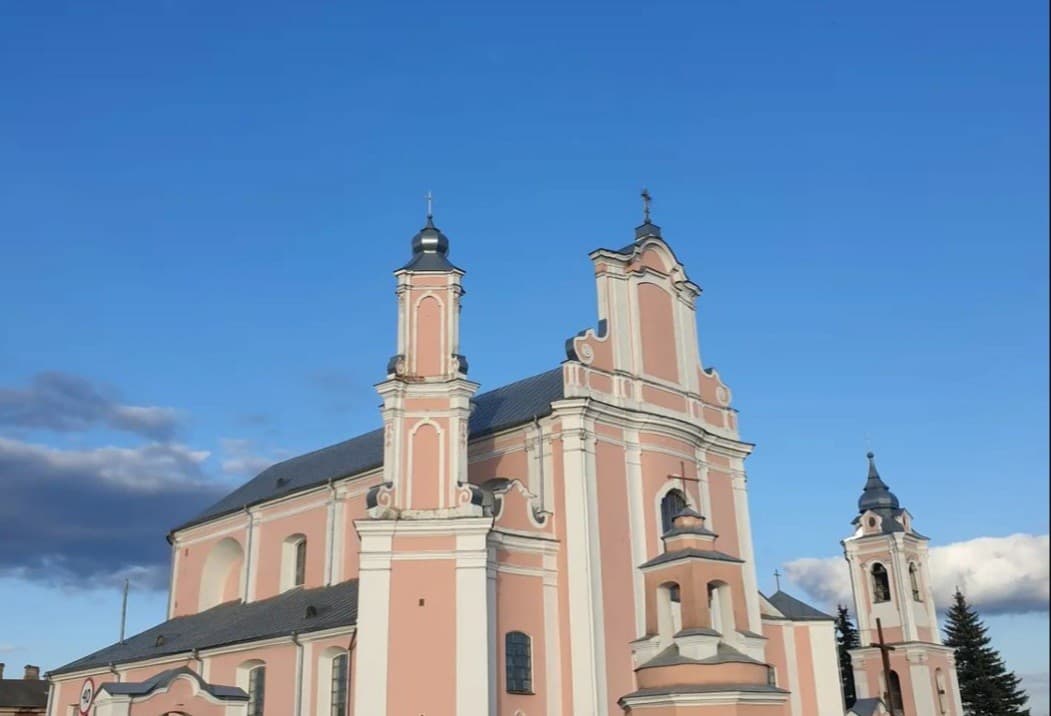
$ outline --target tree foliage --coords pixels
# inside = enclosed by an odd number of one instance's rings
[[[853,706],[857,698],[852,662],[849,650],[860,646],[859,634],[846,607],[838,604],[838,610],[835,622],[837,647],[839,662],[841,687],[846,707],[849,708]]]
[[[956,667],[964,711],[969,716],[1030,716],[1029,708],[1024,708],[1028,698],[1020,686],[1020,679],[1012,672],[1008,671],[998,651],[991,647],[987,629],[976,612],[967,602],[963,594],[958,589],[954,595],[954,601],[947,614],[945,630],[946,635],[945,644],[955,650]]]

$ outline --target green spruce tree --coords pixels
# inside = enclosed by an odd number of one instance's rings
[[[855,683],[852,662],[849,650],[860,646],[859,634],[846,607],[838,604],[838,610],[835,622],[837,647],[839,662],[841,687],[846,708],[852,707],[857,700]]]
[[[958,589],[954,595],[954,602],[948,611],[945,629],[946,635],[945,644],[955,650],[956,667],[964,711],[969,716],[1029,716],[1030,712],[1025,706],[1029,698],[1020,687],[1020,681],[1014,673],[1008,671],[998,651],[991,647],[987,629],[976,612],[967,602],[963,594]]]

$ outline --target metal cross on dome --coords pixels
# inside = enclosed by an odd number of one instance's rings
[[[650,223],[650,205],[652,201],[652,197],[647,188],[643,188],[640,194],[643,201],[644,213],[644,223]]]
[[[429,190],[425,195],[427,211],[426,215],[428,219],[433,218],[433,195]]]

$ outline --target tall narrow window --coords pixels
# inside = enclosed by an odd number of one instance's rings
[[[295,569],[293,586],[302,586],[305,582],[306,560],[306,555],[307,543],[305,537],[296,543],[295,550]]]
[[[348,655],[344,653],[333,658],[331,664],[332,671],[331,680],[331,709],[330,716],[347,716],[348,690]]]
[[[248,701],[247,716],[263,716],[264,711],[265,689],[265,666],[258,666],[249,671],[248,690]]]
[[[687,502],[683,493],[677,489],[672,489],[662,498],[661,507],[662,535],[670,530],[673,526],[674,517],[687,507]]]
[[[871,569],[873,600],[877,603],[890,601],[890,597],[889,580],[886,568],[881,564],[877,563]]]
[[[909,575],[912,597],[915,601],[919,602],[923,601],[919,585],[918,576],[918,569],[915,563],[909,563]]]
[[[506,687],[507,692],[521,694],[532,694],[532,680],[531,641],[529,636],[522,632],[515,631],[507,633],[505,637]]]
[[[889,701],[893,706],[897,713],[902,713],[904,705],[901,686],[899,677],[896,671],[890,671],[890,676],[888,692]]]

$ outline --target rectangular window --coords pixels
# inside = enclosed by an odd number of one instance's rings
[[[532,694],[531,642],[529,636],[521,632],[508,632],[505,639],[506,679],[506,688],[509,693]]]
[[[348,658],[346,654],[342,654],[332,659],[331,708],[331,716],[347,716],[348,676]]]
[[[263,716],[264,710],[265,688],[265,667],[260,666],[253,669],[249,672],[249,684],[248,693],[249,697],[247,713],[248,716]]]
[[[305,582],[306,556],[306,540],[302,539],[296,544],[295,559],[295,565],[294,586],[302,586]]]

